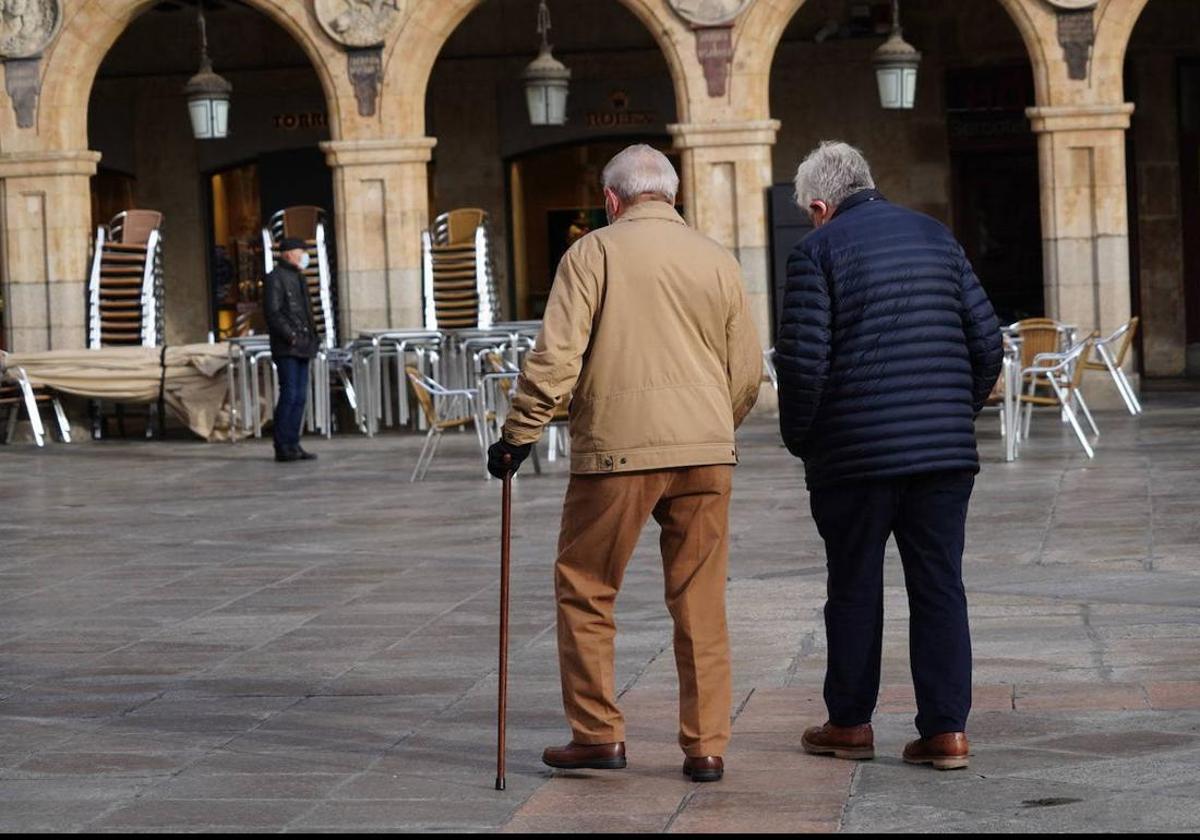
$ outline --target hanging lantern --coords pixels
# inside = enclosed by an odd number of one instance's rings
[[[566,121],[566,108],[571,70],[553,57],[548,39],[548,33],[551,26],[549,10],[545,0],[540,0],[538,15],[538,31],[541,37],[541,47],[538,57],[527,66],[523,74],[527,103],[531,124],[536,126],[553,125],[564,125]]]
[[[875,67],[881,104],[884,109],[914,109],[919,62],[922,54],[903,39],[899,19],[899,0],[893,0],[893,24],[889,37],[875,52],[872,61]]]
[[[214,72],[207,50],[206,24],[203,13],[203,0],[198,3],[199,14],[198,18],[201,40],[201,62],[199,72],[190,79],[182,91],[187,97],[194,138],[199,139],[222,139],[228,136],[228,118],[232,85]]]

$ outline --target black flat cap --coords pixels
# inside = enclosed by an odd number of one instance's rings
[[[279,245],[280,252],[286,252],[292,250],[308,250],[308,245],[304,240],[293,237],[287,237],[282,239]]]

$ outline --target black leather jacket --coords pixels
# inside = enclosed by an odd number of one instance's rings
[[[298,268],[281,259],[265,278],[264,311],[270,337],[272,355],[310,359],[315,356],[319,348],[319,338],[313,317],[306,282]]]

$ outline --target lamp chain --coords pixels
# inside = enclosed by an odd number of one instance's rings
[[[201,46],[201,63],[202,67],[211,67],[211,62],[207,50],[207,40],[206,21],[204,15],[203,0],[198,0],[197,4],[198,10],[198,23],[200,32]]]
[[[551,25],[550,12],[546,0],[540,0],[538,12],[537,29],[541,37],[543,48],[547,47],[549,43],[548,39],[548,35]]]

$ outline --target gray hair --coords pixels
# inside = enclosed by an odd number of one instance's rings
[[[814,200],[823,201],[832,208],[839,206],[844,200],[858,191],[875,188],[869,165],[860,150],[842,141],[822,141],[803,161],[798,167],[794,181],[796,202],[802,210],[806,210]]]
[[[610,189],[623,201],[629,201],[643,194],[653,194],[660,195],[673,204],[679,188],[679,177],[669,159],[661,152],[645,144],[636,144],[626,148],[612,158],[603,170],[602,183],[604,187]]]

